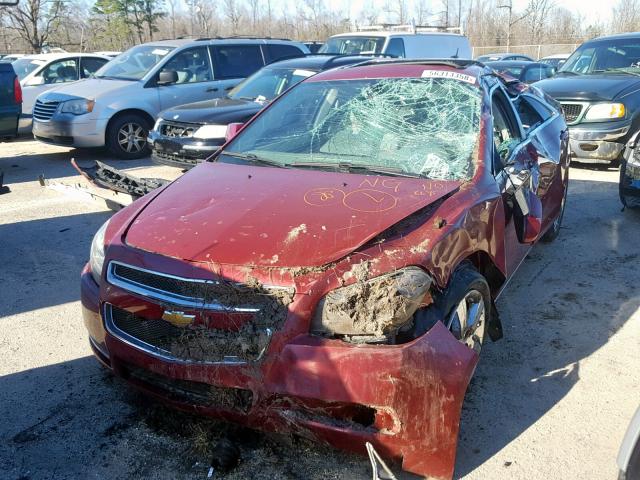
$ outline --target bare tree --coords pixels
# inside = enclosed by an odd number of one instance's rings
[[[387,14],[395,16],[394,20],[401,24],[407,23],[408,19],[408,9],[407,0],[388,0],[385,5],[384,10]]]
[[[618,0],[617,4],[613,7],[612,24],[613,30],[617,32],[630,32],[637,31],[640,27],[640,0]]]
[[[238,34],[240,22],[242,18],[242,14],[240,10],[240,6],[238,4],[238,0],[223,0],[224,14],[232,26],[231,31],[234,35]]]
[[[18,7],[7,8],[5,11],[8,19],[8,28],[15,31],[30,47],[33,52],[40,52],[42,48],[46,44],[54,29],[55,22],[61,17],[64,6],[61,0],[23,0]]]

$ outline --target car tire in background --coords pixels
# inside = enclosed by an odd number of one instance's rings
[[[147,140],[148,131],[152,128],[148,119],[141,115],[133,113],[128,113],[117,117],[109,123],[106,133],[105,143],[110,153],[119,158],[126,159],[135,159],[144,157],[150,154],[150,149]]]

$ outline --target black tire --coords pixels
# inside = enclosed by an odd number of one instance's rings
[[[487,326],[491,320],[492,308],[490,289],[485,277],[479,273],[471,263],[467,261],[461,264],[453,273],[445,290],[434,295],[434,304],[416,312],[414,336],[419,336],[426,332],[438,321],[444,319],[445,324],[458,340],[466,344],[469,339],[451,323],[452,317],[463,300],[473,292],[477,292],[482,298],[477,297],[478,303],[482,302],[484,313],[483,323],[477,327],[483,329],[475,335],[479,338],[481,347],[487,335]],[[480,349],[474,349],[479,353]],[[466,332],[471,334],[475,332]]]
[[[115,118],[109,125],[106,134],[106,146],[110,153],[115,156],[122,159],[135,159],[144,157],[150,155],[150,149],[147,140],[148,133],[152,126],[147,118],[138,114],[133,113],[131,114],[125,114]]]
[[[568,183],[564,192],[560,213],[554,221],[549,229],[545,233],[540,240],[545,243],[550,243],[554,241],[559,235],[566,206],[566,202],[568,189]]]

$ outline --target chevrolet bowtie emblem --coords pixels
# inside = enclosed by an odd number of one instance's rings
[[[195,320],[195,315],[187,314],[183,312],[179,311],[173,311],[165,310],[162,316],[162,319],[168,322],[177,327],[183,328],[191,324]]]

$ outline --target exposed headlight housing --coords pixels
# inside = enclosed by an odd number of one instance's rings
[[[606,120],[622,118],[625,116],[625,106],[621,103],[603,103],[599,104],[595,104],[590,106],[585,115],[585,120]]]
[[[194,132],[193,137],[201,139],[224,139],[226,135],[227,129],[227,125],[203,125]]]
[[[90,266],[93,279],[99,284],[101,283],[101,279],[105,256],[105,232],[110,220],[107,220],[99,229],[94,236],[91,244],[90,253]]]
[[[359,337],[364,341],[383,341],[393,335],[401,328],[410,324],[414,313],[420,306],[432,283],[431,277],[419,267],[408,267],[331,291],[318,303],[312,323],[313,333]]]

